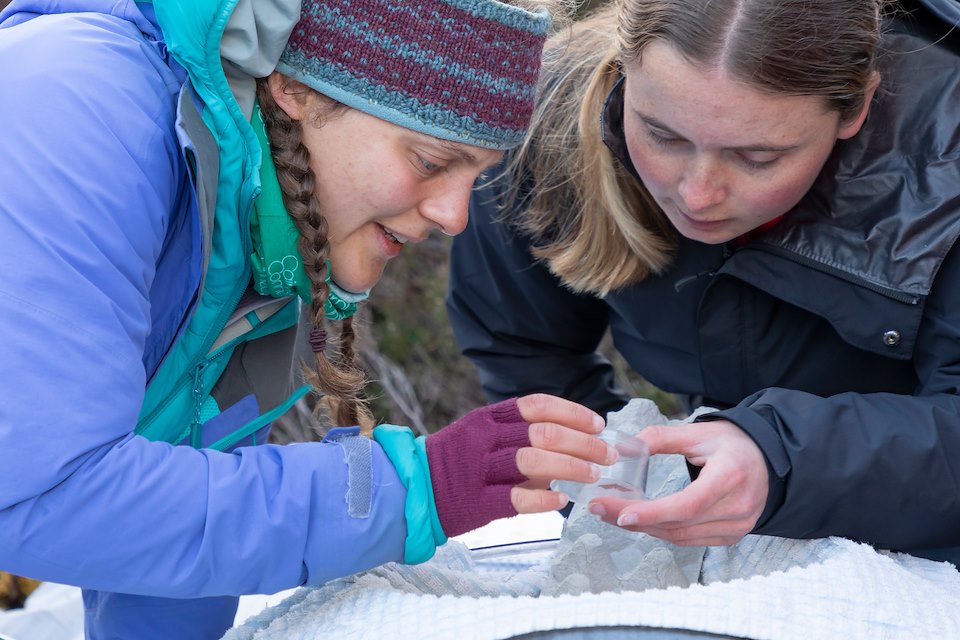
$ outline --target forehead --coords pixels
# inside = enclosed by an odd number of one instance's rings
[[[726,146],[769,145],[792,145],[833,126],[837,118],[821,97],[777,94],[762,90],[735,77],[720,66],[704,66],[691,63],[671,45],[662,41],[654,41],[645,48],[641,57],[623,66],[626,79],[624,91],[625,117],[637,117],[654,120],[669,127],[671,131],[704,142]]]

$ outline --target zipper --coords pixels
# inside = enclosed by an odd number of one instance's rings
[[[184,376],[173,388],[166,398],[155,407],[153,411],[140,422],[141,427],[145,430],[151,425],[158,415],[162,413],[170,403],[176,399],[185,386],[192,383],[196,386],[197,378],[196,370],[193,376]],[[200,355],[186,371],[194,370],[199,367],[205,367],[217,358],[222,351],[208,358],[208,350],[224,327],[220,326],[226,322],[222,319],[225,311],[221,310],[213,326],[217,326],[221,328],[211,337],[206,338],[198,351]],[[231,313],[238,303],[246,287],[245,285],[232,295],[228,303],[221,309],[227,309]]]
[[[729,243],[725,243],[722,248],[722,255],[720,260],[717,265],[707,270],[699,272],[695,274],[683,277],[675,281],[673,288],[675,292],[679,293],[684,288],[690,284],[695,282],[701,278],[706,277],[713,278],[727,260],[731,257],[734,252]]]
[[[203,385],[202,374],[208,365],[206,361],[199,364],[194,370],[192,395],[194,403],[194,418],[190,428],[191,446],[198,449],[201,442],[201,417],[203,401]]]
[[[675,282],[673,288],[678,293],[688,285],[703,277],[713,277],[716,273],[715,268],[710,270],[704,271],[688,276],[681,278]]]

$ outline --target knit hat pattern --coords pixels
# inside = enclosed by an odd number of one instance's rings
[[[550,18],[546,9],[534,12],[492,0],[304,0],[301,16],[280,59],[277,70],[346,105],[395,124],[436,137],[492,149],[509,149],[521,143],[533,111],[541,50],[549,30]]]

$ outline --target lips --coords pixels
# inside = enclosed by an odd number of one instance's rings
[[[392,242],[402,245],[406,243],[407,239],[403,236],[396,233],[388,229],[382,225],[378,225],[385,236]]]
[[[724,223],[725,219],[709,220],[695,217],[690,215],[679,209],[675,209],[680,218],[690,225],[697,228],[713,228]]]

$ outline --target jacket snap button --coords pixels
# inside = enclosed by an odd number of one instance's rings
[[[889,330],[891,331],[886,331],[883,335],[883,340],[886,345],[891,347],[896,346],[900,343],[901,337],[900,332],[893,330]]]

